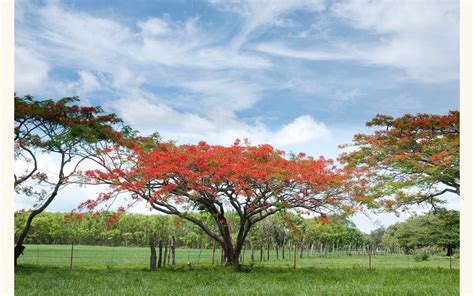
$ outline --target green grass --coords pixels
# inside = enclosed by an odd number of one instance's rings
[[[372,270],[368,270],[368,256],[347,256],[343,255],[326,258],[310,257],[298,258],[296,271],[293,267],[293,260],[287,256],[286,260],[276,260],[275,254],[271,254],[271,260],[266,262],[256,262],[251,272],[236,272],[230,268],[210,265],[211,250],[201,250],[177,249],[177,265],[152,272],[147,270],[149,252],[148,248],[136,248],[81,246],[75,246],[74,253],[73,269],[69,270],[70,256],[70,246],[28,246],[20,260],[15,276],[16,295],[459,295],[459,259],[453,259],[453,270],[449,271],[449,259],[445,257],[431,257],[429,261],[416,262],[412,256],[394,255],[381,255],[372,257]],[[246,251],[245,265],[250,263],[250,252]],[[216,252],[216,259],[220,257],[220,252]],[[259,259],[259,251],[255,255]]]

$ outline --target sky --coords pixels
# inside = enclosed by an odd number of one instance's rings
[[[15,92],[20,96],[29,94],[39,98],[58,98],[68,96],[80,96],[82,105],[101,105],[106,111],[117,113],[128,124],[145,134],[157,131],[165,138],[182,143],[196,143],[201,140],[214,144],[231,145],[236,138],[248,138],[252,144],[269,143],[280,149],[334,158],[341,152],[336,146],[350,142],[354,134],[370,132],[364,124],[377,114],[401,115],[407,113],[446,113],[459,108],[459,1],[410,0],[288,1],[244,0],[174,1],[104,1],[36,1],[16,0],[15,5]],[[49,210],[68,211],[96,193],[98,189],[72,188],[52,203]],[[355,216],[354,221],[362,230],[369,231],[379,225],[388,225],[399,219],[392,215]],[[25,208],[32,203],[21,197],[17,199],[17,208]],[[459,202],[457,197],[448,197],[450,207],[457,208]],[[49,157],[44,156],[42,167],[55,166]]]

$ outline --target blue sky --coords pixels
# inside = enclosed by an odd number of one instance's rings
[[[459,108],[459,7],[458,1],[385,1],[302,1],[232,1],[217,0],[203,1],[21,1],[16,1],[15,24],[15,89],[18,95],[30,94],[42,98],[78,95],[85,104],[100,105],[108,111],[115,112],[129,124],[145,133],[158,130],[163,137],[183,143],[205,140],[214,144],[231,144],[235,138],[249,138],[252,143],[269,143],[281,149],[335,158],[339,153],[337,145],[349,142],[355,133],[368,131],[363,124],[378,113],[397,115],[421,112],[442,113]]]

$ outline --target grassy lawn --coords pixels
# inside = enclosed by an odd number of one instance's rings
[[[431,257],[429,261],[416,262],[412,256],[394,255],[381,255],[372,257],[372,270],[368,271],[368,256],[358,256],[334,255],[327,258],[320,258],[316,255],[297,259],[297,268],[293,270],[293,259],[276,260],[276,254],[272,253],[268,262],[255,262],[251,272],[236,272],[230,268],[210,265],[211,250],[202,250],[176,249],[177,265],[152,272],[147,270],[149,252],[147,248],[139,248],[74,246],[73,270],[69,269],[70,259],[70,246],[29,245],[25,251],[25,255],[20,258],[15,277],[16,295],[459,295],[459,259],[453,259],[453,270],[449,271],[449,259],[444,257]],[[244,264],[250,264],[250,252],[246,251]],[[220,256],[219,249],[216,253],[216,261]],[[259,252],[255,254],[259,260]]]

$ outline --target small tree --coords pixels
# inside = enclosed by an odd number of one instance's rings
[[[451,111],[446,115],[435,115],[429,114],[405,115],[399,118],[383,115],[378,115],[366,125],[381,128],[370,134],[358,134],[354,136],[353,143],[342,147],[350,146],[356,149],[352,152],[342,153],[340,157],[341,162],[346,165],[346,170],[352,173],[355,181],[354,186],[349,190],[356,198],[374,207],[382,205],[388,210],[396,210],[401,207],[429,202],[434,208],[443,201],[438,197],[447,192],[451,192],[459,195],[460,191],[459,150],[459,111]]]
[[[113,127],[121,121],[113,114],[106,114],[98,107],[88,107],[72,105],[78,98],[64,98],[57,101],[49,100],[39,101],[30,96],[15,97],[15,127],[14,131],[15,151],[15,159],[19,168],[14,177],[14,185],[16,192],[24,194],[35,199],[36,203],[16,241],[15,252],[15,266],[17,263],[17,259],[22,253],[24,249],[23,243],[29,231],[32,221],[38,214],[42,213],[55,198],[60,190],[71,183],[71,177],[81,163],[90,156],[90,146],[102,142],[110,142],[117,137]],[[44,172],[39,172],[38,159],[39,154],[48,154],[57,162],[58,170],[53,176],[49,176]]]
[[[315,159],[301,154],[291,159],[286,159],[283,152],[268,145],[255,146],[243,145],[238,141],[230,147],[214,146],[201,142],[197,145],[175,145],[148,141],[146,146],[140,139],[134,139],[135,145],[100,151],[96,160],[104,169],[85,172],[88,181],[96,184],[103,183],[111,185],[111,191],[83,204],[79,208],[93,207],[102,202],[106,202],[113,195],[122,192],[132,192],[132,198],[146,200],[152,208],[163,213],[179,216],[199,226],[205,233],[222,246],[228,263],[238,266],[238,259],[248,232],[254,224],[285,209],[298,209],[310,211],[324,216],[334,214],[350,214],[353,209],[351,201],[340,191],[345,176],[333,166],[332,161],[323,158]],[[238,214],[237,236],[233,241],[227,215],[229,211]],[[216,227],[210,228],[196,215],[196,211],[203,211],[209,214],[214,221]]]

